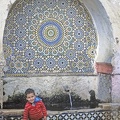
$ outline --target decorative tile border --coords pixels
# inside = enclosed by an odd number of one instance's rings
[[[104,110],[99,110],[101,111],[97,111],[83,112],[77,112],[77,111],[73,113],[67,113],[67,112],[59,114],[51,115],[50,114],[47,118],[47,120],[120,120],[120,111],[116,111]],[[11,116],[3,116],[5,117],[1,116],[0,119],[1,120],[21,120],[22,118],[22,116],[16,116],[18,115],[14,116],[15,115]]]

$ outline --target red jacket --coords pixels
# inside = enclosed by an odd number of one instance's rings
[[[34,120],[38,120],[43,117],[46,116],[47,116],[47,111],[45,106],[43,102],[41,101],[39,101],[35,103],[35,106],[34,106],[30,103],[28,102],[26,103],[23,115],[23,120],[29,120],[27,119]]]

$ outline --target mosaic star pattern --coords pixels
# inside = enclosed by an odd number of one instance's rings
[[[94,70],[92,66],[95,56],[95,52],[97,44],[96,32],[90,15],[84,5],[78,0],[57,0],[59,1],[51,0],[19,0],[14,4],[9,13],[6,22],[4,33],[3,43],[4,55],[8,69],[5,74],[8,75],[25,75],[34,73],[35,74],[50,73],[54,74],[58,73],[62,73],[66,74],[70,73],[89,74],[93,74]]]

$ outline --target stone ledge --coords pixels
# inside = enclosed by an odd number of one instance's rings
[[[119,111],[120,109],[120,103],[101,103],[102,104],[98,104],[100,105],[98,106],[104,110],[115,110]]]
[[[95,111],[93,112],[97,111],[112,110],[114,110],[119,111],[120,109],[120,103],[100,103],[98,108],[88,109],[84,109],[70,110],[56,111],[51,111],[47,110],[49,116],[50,115],[59,114],[64,113],[68,113],[83,112],[88,112]],[[0,115],[5,116],[14,115],[18,115],[18,116],[23,114],[24,109],[0,109]]]
[[[55,114],[48,114],[47,119],[50,120],[54,120],[52,119],[57,120],[61,119],[68,120],[68,118],[71,120],[77,119],[76,118],[77,116],[78,120],[82,119],[84,120],[85,118],[91,120],[91,118],[95,120],[109,120],[107,119],[112,120],[110,119],[115,120],[120,120],[120,111],[103,110],[101,108],[101,110],[97,108],[98,109],[94,108],[96,109],[88,109],[86,110],[82,109],[79,111],[80,110],[75,111],[73,110],[65,111],[61,111],[61,113],[57,111],[53,111],[51,112]],[[0,120],[23,120],[22,117],[22,115],[0,115]]]
[[[57,111],[49,111],[48,109],[47,113],[48,111],[48,115],[60,114],[65,113],[69,113],[82,112],[86,112],[97,111],[101,111],[102,110],[99,106],[98,108],[90,109],[85,109],[71,110]],[[23,114],[24,109],[1,109],[0,111],[0,115],[5,116],[10,116],[8,115],[12,116],[10,115],[17,115],[15,116],[19,115],[18,116]]]

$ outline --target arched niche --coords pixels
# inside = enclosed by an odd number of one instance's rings
[[[102,100],[106,100],[104,101],[108,102],[110,95],[108,91],[110,90],[110,85],[108,81],[110,78],[108,77],[106,81],[106,77],[102,76],[100,80],[98,80],[98,76],[89,76],[89,78],[88,80],[88,76],[80,76],[80,74],[78,73],[79,76],[77,76],[76,77],[77,73],[75,74],[73,73],[75,76],[71,77],[71,76],[68,77],[64,76],[68,74],[64,74],[63,75],[62,77],[55,74],[53,74],[57,76],[46,76],[48,74],[43,74],[44,76],[42,77],[27,77],[16,77],[11,78],[9,77],[4,77],[5,81],[13,81],[6,84],[4,85],[4,89],[6,94],[4,98],[4,100],[7,100],[7,96],[10,95],[12,95],[13,91],[16,91],[17,94],[16,88],[18,88],[18,84],[20,85],[19,87],[20,93],[22,88],[23,92],[26,88],[31,86],[32,84],[34,88],[39,88],[40,85],[41,87],[40,89],[44,91],[49,91],[47,95],[51,95],[51,93],[55,93],[61,91],[60,89],[63,87],[61,83],[63,82],[65,84],[69,85],[80,97],[89,99],[88,91],[92,89],[94,89],[96,92],[97,97],[101,99]],[[81,4],[83,5],[88,12],[95,30],[97,40],[98,40],[96,48],[97,48],[97,52],[96,55],[94,54],[95,55],[92,60],[94,61],[101,62],[110,62],[112,53],[111,49],[112,41],[111,39],[113,38],[111,32],[112,31],[111,28],[110,21],[105,10],[100,1],[96,0],[93,1],[95,2],[91,2],[88,0],[83,0]],[[8,0],[6,0],[6,7],[3,7],[3,13],[5,13],[1,19],[3,20],[2,25],[4,29],[2,29],[2,34],[5,28],[4,23],[6,22],[6,26],[7,26],[7,22],[5,20],[10,15],[6,9],[8,9],[8,5],[11,8],[9,12],[10,14],[12,10],[19,1],[11,0],[12,3],[10,5]],[[23,74],[10,74],[8,75],[17,76],[23,76]],[[14,61],[15,57],[13,55],[10,59]],[[15,46],[16,43],[18,43],[18,42],[14,42],[13,46]],[[35,69],[31,69],[32,74],[34,70]],[[7,66],[4,70],[8,70]],[[17,62],[18,64],[15,65],[19,65],[19,62],[18,60]],[[91,75],[91,73],[89,74],[84,74],[87,75]],[[103,84],[99,84],[99,81],[102,83]],[[10,50],[8,45],[8,49],[6,49],[12,51]],[[2,40],[2,43],[5,43],[5,41],[3,42]],[[58,22],[58,24],[62,25]],[[74,83],[73,85],[73,81],[75,81]],[[86,89],[83,91],[81,90]],[[19,8],[20,7],[16,8],[19,9]],[[16,17],[13,18],[16,19]],[[31,22],[33,22],[32,19]],[[17,48],[16,48],[17,50],[19,49]],[[69,74],[69,75],[73,75],[71,74]],[[43,82],[40,81],[44,80],[43,81]],[[59,84],[60,86],[60,87],[58,86]],[[18,11],[13,11],[16,12]],[[13,66],[14,68],[14,63]],[[92,73],[93,75],[93,70]],[[106,86],[103,85],[105,84]],[[46,85],[47,83],[47,87]],[[54,88],[53,86],[54,84]],[[102,87],[102,91],[101,89]]]
[[[94,71],[93,64],[95,59],[97,44],[98,44],[97,39],[96,30],[93,21],[89,12],[86,8],[83,3],[77,0],[73,1],[72,0],[58,1],[50,0],[52,1],[44,1],[40,0],[32,1],[22,0],[20,1],[16,1],[12,6],[8,14],[4,31],[3,42],[4,58],[5,56],[6,62],[5,75],[12,76],[42,75],[50,74],[54,75],[58,74],[67,75],[93,75]]]

